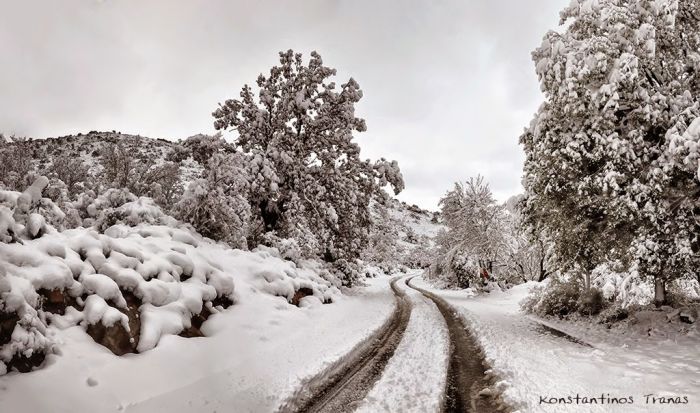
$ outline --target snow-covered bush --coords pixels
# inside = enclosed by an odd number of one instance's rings
[[[612,301],[625,308],[631,305],[645,305],[650,303],[653,299],[653,287],[649,280],[645,280],[639,277],[635,268],[627,269],[621,262],[608,262],[600,265],[595,268],[591,275],[591,285],[601,291],[605,300]]]
[[[427,268],[436,260],[434,248],[429,243],[426,237],[420,237],[416,246],[408,250],[402,257],[401,264],[409,268]]]
[[[536,314],[540,316],[550,316],[563,317],[577,312],[579,308],[579,300],[581,296],[581,281],[578,277],[573,277],[563,280],[557,277],[552,277],[548,283],[541,285],[532,288],[529,295],[525,298],[521,304],[523,311]]]
[[[206,166],[215,154],[230,153],[234,152],[233,146],[225,141],[220,132],[213,135],[209,135],[199,134],[188,137],[182,144],[182,148],[186,149],[196,162]]]
[[[134,226],[144,223],[149,224],[164,224],[177,225],[175,219],[165,214],[157,204],[150,198],[136,196],[127,189],[121,188],[111,188],[95,197],[92,191],[80,194],[75,202],[70,203],[66,206],[72,221],[80,221],[80,225],[71,225],[71,227],[81,226],[94,228],[101,232],[116,224],[124,224]]]
[[[52,352],[55,344],[53,340],[47,335],[47,326],[36,310],[39,297],[28,282],[8,274],[4,265],[0,261],[0,376],[12,368],[22,372],[30,371],[32,367],[42,363],[46,355]]]
[[[274,270],[265,269],[256,273],[254,283],[255,287],[266,293],[276,296],[283,297],[291,304],[302,307],[308,305],[326,303],[332,303],[340,292],[341,280],[328,271],[329,264],[306,260],[297,264],[290,260],[284,260],[278,249],[261,245],[257,247],[250,253],[264,259],[269,260],[271,258],[281,260],[273,266]]]
[[[4,188],[17,191],[25,188],[25,176],[32,171],[32,154],[29,148],[27,139],[16,137],[10,137],[11,143],[6,143],[4,139],[0,139],[0,188]]]
[[[455,249],[443,256],[438,256],[429,269],[428,274],[428,278],[441,282],[441,284],[449,288],[478,288],[483,286],[482,268],[476,263],[472,257]]]
[[[10,191],[0,191],[0,242],[12,242],[22,239],[32,239],[37,238],[48,232],[55,231],[54,227],[62,227],[65,215],[58,206],[49,199],[43,197],[42,193],[47,186],[49,181],[46,177],[40,176],[22,193]]]
[[[47,335],[45,320],[36,309],[41,300],[33,287],[32,280],[18,277],[13,269],[16,265],[30,265],[34,262],[33,257],[16,257],[12,251],[24,250],[34,240],[57,232],[50,224],[61,225],[65,214],[50,200],[41,196],[48,183],[47,177],[39,177],[24,192],[0,191],[0,372],[5,372],[9,368],[27,372],[43,361],[46,355],[52,351],[54,343]],[[51,248],[50,253],[60,255],[60,248]],[[44,267],[42,271],[49,271],[51,267]]]
[[[4,263],[5,278],[10,283],[3,283],[2,312],[17,314],[11,342],[3,346],[0,356],[6,363],[15,355],[43,351],[51,346],[50,340],[42,338],[46,330],[42,320],[59,321],[64,326],[80,323],[99,342],[117,354],[147,350],[154,347],[162,335],[180,333],[191,328],[194,316],[205,318],[215,310],[216,305],[228,305],[235,300],[233,277],[211,263],[200,247],[201,241],[187,231],[163,226],[148,226],[130,227],[122,225],[109,228],[106,235],[82,228],[53,233],[21,245],[0,244],[0,262]],[[117,346],[113,338],[121,336],[126,338]]]
[[[599,289],[594,288],[590,288],[581,292],[577,305],[578,311],[582,314],[590,316],[593,315],[597,315],[604,307],[606,303],[602,293]]]
[[[74,157],[66,155],[60,155],[52,158],[50,166],[47,168],[46,173],[49,178],[61,181],[65,186],[67,198],[71,199],[87,188],[92,186],[90,175],[88,167],[80,157]],[[56,199],[50,196],[54,200]]]
[[[332,273],[338,277],[344,286],[351,287],[358,285],[362,285],[363,273],[363,263],[359,260],[352,260],[352,261],[341,258],[329,264]]]
[[[138,196],[148,196],[165,208],[170,208],[183,191],[180,176],[180,167],[179,163],[168,161],[158,164],[151,157],[135,157],[127,147],[120,142],[106,146],[101,154],[102,173],[101,177],[106,187],[111,188],[127,189]]]
[[[281,258],[297,263],[301,261],[304,255],[300,246],[297,240],[293,238],[288,238],[282,239],[278,237],[273,233],[266,233],[264,240],[265,244],[277,250]]]
[[[243,158],[238,154],[217,154],[210,159],[203,178],[191,182],[182,198],[173,208],[174,215],[179,219],[190,224],[201,234],[214,240],[226,242],[236,248],[246,248],[246,238],[249,234],[250,216],[250,204],[244,196],[247,187],[245,171],[242,166]]]

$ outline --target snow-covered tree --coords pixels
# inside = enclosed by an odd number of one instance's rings
[[[599,264],[617,259],[637,261],[641,275],[655,278],[657,286],[656,301],[663,302],[666,282],[688,274],[695,259],[697,228],[693,227],[694,200],[674,205],[673,193],[690,193],[698,186],[694,176],[697,164],[689,168],[681,161],[675,166],[670,160],[678,156],[678,144],[686,145],[683,133],[698,114],[699,82],[696,75],[700,62],[699,1],[649,0],[575,0],[561,12],[562,22],[568,23],[561,33],[552,31],[546,34],[541,46],[532,53],[545,99],[530,126],[520,138],[526,152],[525,181],[527,196],[525,211],[529,223],[542,226],[552,238],[558,263],[563,270],[576,270],[583,273],[586,288],[590,287],[590,273]]]
[[[65,184],[68,198],[72,198],[86,188],[86,184],[90,179],[89,169],[82,159],[78,157],[73,157],[66,155],[54,156],[46,172],[47,176],[51,179],[57,179]]]
[[[206,167],[210,159],[217,153],[226,152],[231,153],[235,151],[234,147],[223,139],[222,133],[217,133],[213,135],[199,134],[188,137],[182,144],[182,147],[188,150],[195,161]]]
[[[366,130],[365,121],[355,115],[355,104],[363,97],[358,83],[352,79],[338,87],[330,79],[337,71],[324,65],[320,56],[313,51],[308,64],[303,64],[302,55],[289,51],[280,53],[280,65],[272,67],[268,76],[260,75],[257,80],[258,92],[246,84],[240,93],[240,98],[228,100],[213,113],[217,130],[232,130],[235,134],[235,147],[248,158],[250,179],[249,199],[253,216],[263,224],[264,232],[274,232],[281,238],[291,238],[295,232],[312,230],[318,245],[317,255],[331,261],[341,258],[353,261],[367,245],[370,225],[370,199],[389,183],[397,194],[404,187],[397,162],[361,160],[359,147],[353,139],[353,133]]]
[[[480,175],[463,183],[459,183],[440,200],[441,214],[447,230],[440,233],[437,238],[439,253],[437,265],[441,267],[443,273],[453,273],[459,280],[460,286],[468,286],[481,278],[491,277],[497,263],[501,258],[505,244],[504,208],[495,201],[488,185]]]
[[[551,243],[546,236],[539,228],[526,225],[523,219],[522,210],[524,195],[516,195],[507,200],[504,206],[506,212],[503,217],[505,230],[504,239],[503,257],[500,264],[501,270],[509,278],[513,278],[518,281],[525,281],[532,280],[540,282],[547,278],[553,271]]]

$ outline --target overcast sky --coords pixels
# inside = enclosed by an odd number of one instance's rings
[[[530,55],[546,31],[558,25],[558,12],[569,0],[400,0],[248,1],[102,0],[22,1],[0,0],[0,131],[43,138],[96,130],[111,130],[173,140],[214,131],[211,113],[221,101],[238,95],[239,89],[277,62],[277,51],[290,49],[307,54],[318,50],[327,65],[338,69],[338,84],[354,76],[365,93],[357,112],[367,120],[368,131],[358,135],[363,157],[398,159],[407,187],[399,198],[432,210],[452,183],[480,173],[485,175],[499,200],[519,192],[523,157],[517,139],[542,100]]]

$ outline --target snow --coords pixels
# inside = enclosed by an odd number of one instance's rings
[[[397,284],[408,296],[413,306],[410,319],[401,341],[379,380],[361,403],[356,411],[358,413],[394,412],[441,412],[449,354],[449,335],[445,321],[434,303],[417,291],[406,286],[405,281],[410,275]]]
[[[553,412],[695,412],[700,395],[700,361],[697,356],[699,334],[696,332],[670,340],[663,336],[650,338],[632,334],[624,335],[606,332],[602,326],[578,325],[562,322],[546,322],[591,345],[589,347],[552,334],[538,324],[539,320],[523,315],[519,309],[519,303],[535,283],[531,282],[502,292],[498,291],[471,297],[460,291],[435,290],[422,279],[415,279],[416,285],[438,293],[457,309],[475,333],[493,373],[501,379],[495,387],[500,390],[505,401],[522,412],[540,411]],[[576,397],[577,393],[582,397],[633,397],[633,404],[540,404],[540,397]],[[690,404],[659,404],[658,396],[688,398]]]
[[[98,295],[90,295],[85,301],[83,316],[85,320],[88,324],[96,324],[101,321],[107,327],[114,325],[115,323],[120,322],[128,331],[128,320],[127,316],[115,308],[108,305],[104,299]]]

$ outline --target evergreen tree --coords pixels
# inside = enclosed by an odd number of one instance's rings
[[[692,217],[695,208],[692,203],[678,203],[670,214],[674,194],[698,187],[693,173],[672,163],[674,142],[698,114],[698,80],[695,74],[699,66],[699,1],[603,0],[575,0],[561,12],[562,23],[569,23],[562,33],[550,31],[533,55],[545,100],[521,139],[526,155],[524,183],[527,191],[525,213],[530,224],[540,226],[552,236],[558,263],[563,270],[577,270],[584,274],[586,288],[590,286],[590,274],[596,265],[621,258],[638,265],[641,275],[653,278],[657,283],[656,302],[664,301],[665,283],[688,273],[695,258],[691,246],[698,244]]]

